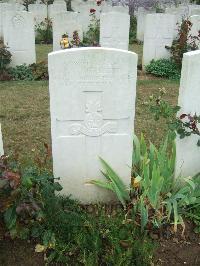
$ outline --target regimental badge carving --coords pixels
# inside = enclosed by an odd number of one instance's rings
[[[100,136],[106,133],[116,133],[117,129],[117,122],[108,122],[104,123],[103,117],[102,114],[102,110],[100,101],[90,101],[86,103],[85,110],[85,114],[86,112],[85,118],[82,124],[78,123],[75,123],[71,125],[69,130],[72,135],[78,135],[82,134],[88,136],[95,137]]]
[[[12,20],[13,26],[18,28],[23,26],[24,22],[24,18],[19,14],[18,14],[16,15],[12,18]]]

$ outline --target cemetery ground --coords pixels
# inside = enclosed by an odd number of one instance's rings
[[[5,151],[11,153],[18,153],[21,161],[25,164],[39,154],[43,148],[43,143],[50,145],[50,125],[49,104],[48,81],[10,81],[0,83],[0,118],[2,125],[2,129]],[[132,232],[136,241],[131,255],[135,256],[134,263],[130,264],[118,264],[122,265],[200,265],[200,258],[198,257],[200,249],[200,239],[198,235],[193,232],[193,224],[189,220],[186,224],[185,237],[181,236],[181,228],[177,235],[174,235],[170,227],[163,232],[153,232],[147,237],[142,237],[139,231]],[[164,98],[173,105],[177,104],[179,85],[179,81],[160,79],[142,74],[138,76],[137,87],[135,133],[139,136],[142,132],[146,139],[159,146],[167,131],[166,122],[163,120],[155,121],[146,103],[151,95],[157,93],[159,88],[165,88],[166,92]],[[21,240],[12,240],[5,238],[3,226],[0,226],[0,265],[6,266],[19,265],[44,265],[44,259],[42,253],[35,253],[35,245],[38,243],[34,241],[29,242]],[[118,235],[118,226],[122,220],[114,213],[111,214],[111,219],[107,213],[106,218],[102,215],[96,215],[94,210],[92,216],[97,224],[109,226],[116,230],[115,234]],[[51,46],[37,45],[37,60],[46,60],[46,55],[51,50]],[[139,44],[130,48],[139,54],[139,64],[141,64],[141,54],[142,48]],[[124,250],[123,256],[128,251],[130,244],[122,241],[120,244]],[[107,250],[108,256],[112,256],[112,250]],[[80,266],[85,264],[83,260]],[[113,239],[110,241],[116,244]],[[87,239],[89,242],[94,240]],[[61,264],[51,264],[54,265],[63,265]],[[75,264],[71,263],[71,265],[80,265]],[[75,204],[74,208],[78,208]],[[98,250],[93,251],[98,253]]]

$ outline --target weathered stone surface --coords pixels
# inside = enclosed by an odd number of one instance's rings
[[[36,62],[35,43],[34,21],[32,13],[24,11],[17,11],[15,12],[11,11],[7,11],[5,15],[5,23],[3,28],[4,36],[4,43],[10,48],[8,48],[12,55],[12,60],[11,65],[14,66],[22,64],[31,64]]]
[[[169,46],[171,46],[173,41],[174,25],[174,19],[175,19],[174,15],[166,14],[149,14],[146,16],[145,31],[144,37],[143,56],[143,66],[145,66],[149,64],[152,59],[159,60],[157,59],[165,58],[169,58],[170,56],[170,52],[164,47]]]
[[[110,12],[106,13],[102,13],[100,19],[100,45],[103,47],[108,47],[126,50],[128,50],[129,42],[129,36],[130,20],[130,16],[127,14],[119,12]]]
[[[199,91],[200,83],[200,50],[195,51],[184,54],[182,68],[180,87],[179,94],[178,104],[181,108],[178,115],[185,114],[196,115],[194,114],[200,115],[200,89]],[[192,176],[200,172],[200,163],[199,165],[200,157],[200,149],[197,143],[200,137],[194,135],[192,136],[186,137],[182,139],[178,136],[176,142],[176,153],[177,151],[176,160],[176,176],[181,176],[183,177]]]
[[[67,195],[71,195],[84,203],[99,202],[106,202],[115,199],[111,192],[99,188],[93,185],[86,185],[86,183],[92,179],[97,179],[104,180],[100,170],[102,168],[99,159],[99,155],[110,164],[122,178],[127,185],[130,183],[132,150],[132,145],[135,105],[137,65],[137,55],[134,53],[115,49],[103,48],[78,48],[54,52],[49,55],[49,79],[52,144],[54,176],[61,177],[61,184],[64,186],[63,193]]]

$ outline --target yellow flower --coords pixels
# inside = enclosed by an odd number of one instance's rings
[[[46,249],[44,245],[37,244],[35,247],[35,252],[40,253],[45,251]]]

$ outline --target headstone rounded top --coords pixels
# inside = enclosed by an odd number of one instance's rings
[[[61,54],[61,55],[65,54],[81,52],[88,51],[94,52],[96,53],[104,51],[104,52],[108,51],[118,53],[124,53],[132,55],[137,56],[137,54],[133,52],[120,49],[113,48],[97,47],[85,47],[81,48],[74,48],[61,50],[49,53],[48,56],[49,57],[50,57]]]

